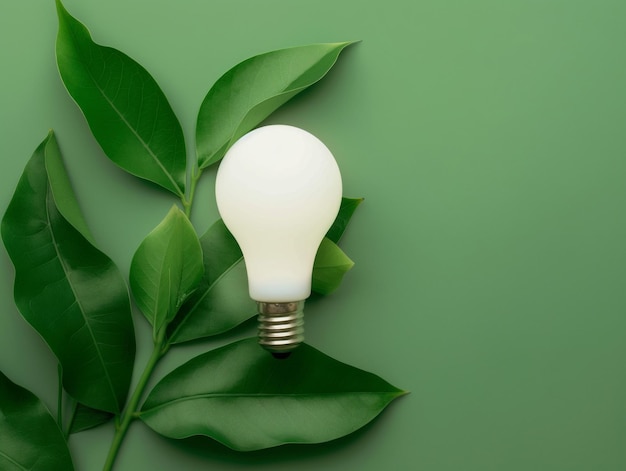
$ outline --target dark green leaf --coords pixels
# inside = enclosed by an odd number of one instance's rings
[[[230,145],[237,139],[255,127],[277,109],[298,93],[320,80],[332,67],[341,51],[352,42],[318,44],[279,50],[255,56],[244,61],[232,68],[217,81],[207,94],[200,108],[197,121],[196,136],[198,163],[201,168],[205,168],[221,159]]]
[[[324,238],[316,254],[313,270],[312,285],[312,290],[317,293],[324,295],[330,294],[333,291],[338,288],[342,281],[345,274],[353,267],[354,263],[337,245],[328,238]]]
[[[108,422],[115,416],[111,413],[90,408],[79,403],[77,404],[75,414],[69,430],[69,434],[79,433],[79,432],[93,428]]]
[[[164,94],[150,74],[139,64],[118,50],[101,46],[92,41],[89,31],[66,11],[60,0],[57,0],[59,29],[56,46],[57,64],[63,81],[68,91],[82,110],[97,141],[110,159],[129,173],[153,182],[180,196],[185,193],[186,153],[182,128]]]
[[[135,350],[135,344],[128,292],[120,272],[112,261],[95,247],[81,231],[82,223],[73,225],[78,218],[76,201],[67,203],[72,190],[66,189],[61,200],[57,202],[55,189],[58,185],[50,180],[64,174],[62,181],[67,182],[56,141],[52,132],[36,150],[26,167],[2,221],[2,238],[16,270],[14,292],[16,304],[24,317],[41,335],[58,358],[63,368],[63,384],[66,391],[78,401],[90,407],[118,413],[125,401],[131,377]],[[67,220],[64,214],[71,214],[74,220]]]
[[[48,180],[55,204],[61,215],[85,237],[94,245],[93,238],[81,211],[77,199],[66,171],[60,151],[53,133],[51,132],[49,136],[50,143],[45,148],[45,166],[48,176]]]
[[[287,360],[276,360],[259,346],[256,339],[246,339],[198,356],[166,376],[151,392],[142,408],[140,418],[158,433],[171,438],[183,438],[195,435],[206,435],[234,449],[244,451],[261,449],[288,443],[317,443],[331,440],[351,433],[370,421],[403,392],[375,375],[339,362],[305,344],[300,346]]]
[[[44,471],[57,470],[70,471],[74,469],[69,451],[62,433],[55,421],[41,401],[34,394],[10,381],[4,374],[0,371],[0,468],[4,471]]]
[[[241,250],[221,219],[212,225],[200,239],[204,266],[204,276],[197,289],[183,305],[177,317],[171,325],[169,338],[173,344],[222,333],[238,325],[256,314],[256,303],[249,298],[246,275]]]
[[[185,214],[174,205],[165,218],[143,241],[134,255],[130,270],[130,283],[134,297],[139,307],[153,326],[155,339],[160,328],[171,321],[184,301],[195,289],[202,278],[204,269],[201,246],[195,231]]]
[[[326,235],[327,238],[336,243],[339,241],[345,230],[357,207],[363,202],[363,198],[346,198],[342,198],[340,209],[336,218],[333,224]]]

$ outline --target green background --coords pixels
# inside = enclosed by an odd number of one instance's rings
[[[140,423],[133,424],[119,459],[119,470],[220,469],[298,470],[551,471],[626,471],[626,3],[621,0],[330,1],[301,2],[277,1],[65,0],[67,9],[90,28],[97,42],[119,48],[144,65],[160,83],[180,119],[191,144],[197,107],[213,82],[233,64],[263,51],[316,42],[364,40],[346,51],[326,79],[285,106],[269,122],[298,125],[316,134],[334,151],[342,171],[346,196],[365,197],[341,245],[357,263],[338,292],[307,307],[307,341],[338,359],[376,373],[412,394],[398,400],[369,426],[351,436],[326,445],[289,447],[242,455],[203,440],[174,441],[161,438]],[[62,87],[53,58],[57,23],[53,0],[3,1],[0,10],[0,206],[4,212],[27,159],[51,127],[55,130],[84,212],[101,248],[127,273],[133,252],[146,234],[163,218],[173,201],[166,193],[124,174],[103,156],[79,111]],[[13,270],[5,250],[0,251],[0,369],[55,408],[56,364],[41,340],[20,317],[12,301]],[[71,437],[70,444],[79,471],[100,470],[112,433],[111,425]],[[193,222],[201,233],[217,216],[212,190],[214,171],[202,180]],[[222,338],[177,349],[159,366],[160,377],[185,359],[228,340]],[[151,332],[138,314],[138,365],[146,362]],[[252,327],[237,333],[244,337],[255,333]]]

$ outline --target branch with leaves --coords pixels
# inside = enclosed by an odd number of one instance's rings
[[[204,169],[219,163],[228,148],[296,94],[323,78],[349,43],[318,44],[275,51],[250,58],[232,68],[213,85],[201,105],[196,126],[196,156],[188,161],[182,128],[159,85],[142,66],[118,50],[96,44],[88,32],[57,0],[59,27],[56,49],[59,70],[66,88],[80,108],[104,153],[126,172],[152,182],[174,194],[179,200],[136,250],[129,272],[130,290],[114,262],[97,247],[97,238],[89,231],[66,172],[56,136],[51,132],[37,148],[26,166],[2,221],[2,238],[15,268],[15,302],[24,319],[42,336],[59,362],[59,399],[55,419],[38,399],[0,373],[0,465],[1,469],[73,470],[67,439],[72,434],[115,420],[115,432],[104,469],[111,470],[130,424],[138,419],[163,436],[174,438],[204,435],[236,450],[255,450],[290,443],[318,443],[341,437],[365,425],[403,392],[372,374],[336,361],[308,345],[303,345],[286,360],[276,360],[257,345],[256,339],[244,339],[199,355],[170,372],[149,392],[145,390],[158,362],[174,345],[227,332],[256,315],[256,304],[248,297],[244,260],[237,244],[220,219],[199,238],[190,220],[196,188]],[[313,273],[313,291],[323,295],[336,289],[353,263],[337,244],[361,199],[344,198],[337,218],[318,250]],[[130,395],[136,345],[131,306],[137,306],[152,328],[153,351]],[[312,413],[318,418],[314,423],[306,419]],[[246,429],[237,427],[245,417]],[[62,405],[69,402],[73,406],[64,411]]]

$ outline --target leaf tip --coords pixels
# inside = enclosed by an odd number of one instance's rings
[[[168,210],[168,215],[175,215],[184,214],[177,204],[173,203],[169,211]]]
[[[363,41],[359,39],[360,40],[353,40],[335,43],[336,47],[341,51],[353,45],[355,45]]]
[[[61,19],[63,16],[68,15],[68,13],[63,4],[61,1],[62,0],[55,0],[55,2],[57,13],[60,19]]]

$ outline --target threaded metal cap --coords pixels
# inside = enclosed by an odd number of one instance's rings
[[[304,312],[303,314],[304,301],[296,301],[292,302],[274,303],[258,302],[259,312],[258,320],[259,336],[259,344],[272,353],[282,353],[289,352],[295,349],[298,345],[304,341]]]

